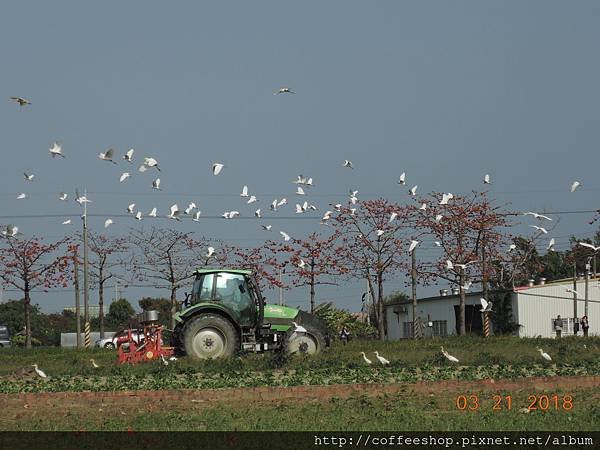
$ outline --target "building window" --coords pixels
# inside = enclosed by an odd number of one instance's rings
[[[579,324],[580,320],[579,318],[561,318],[562,326],[562,333],[565,334],[574,334],[575,332],[575,324]],[[555,330],[554,323],[555,319],[551,319],[551,332],[555,334]]]
[[[445,320],[439,320],[431,322],[433,326],[432,329],[432,335],[435,336],[442,337],[446,337],[447,335],[447,321]]]

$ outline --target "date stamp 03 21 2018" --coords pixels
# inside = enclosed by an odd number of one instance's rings
[[[477,411],[486,408],[491,408],[492,411],[507,411],[516,406],[511,395],[502,395],[496,394],[491,396],[481,397],[477,394],[465,394],[456,396],[455,405],[458,410],[467,411]],[[522,409],[526,409],[529,411],[539,410],[546,411],[571,411],[574,406],[574,402],[573,397],[569,394],[532,394],[527,397],[526,404],[522,405]]]

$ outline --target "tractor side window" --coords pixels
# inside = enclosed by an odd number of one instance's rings
[[[214,278],[214,274],[207,274],[199,277],[194,281],[193,292],[194,294],[193,299],[195,303],[202,301],[210,301],[212,296],[213,282]]]
[[[223,301],[225,303],[230,303],[235,309],[240,311],[242,318],[249,319],[253,308],[253,301],[244,276],[239,274],[227,273],[222,273],[217,275],[216,294],[216,299]]]

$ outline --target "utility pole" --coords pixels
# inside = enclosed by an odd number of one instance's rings
[[[588,314],[588,308],[589,290],[588,290],[590,267],[591,269],[590,263],[591,257],[587,260],[585,268],[585,294],[584,311],[584,315],[587,316]]]
[[[80,298],[79,273],[79,267],[78,254],[76,250],[74,253],[74,269],[73,267],[74,275],[75,303],[76,327],[76,338],[77,348],[81,348],[81,321]]]
[[[484,299],[489,302],[490,300],[488,297],[488,288],[486,266],[486,237],[484,232],[482,240],[482,291]],[[490,321],[488,312],[483,312],[483,333],[484,337],[489,337],[491,333],[490,332]]]
[[[118,283],[115,279],[115,287],[114,285],[115,290],[115,294],[114,301],[116,302],[118,299]]]
[[[577,296],[576,292],[577,288],[577,272],[576,263],[574,260],[573,267],[573,320],[573,326],[574,330],[576,330],[575,324],[577,323]],[[577,334],[576,331],[574,331],[574,334]]]
[[[84,265],[83,269],[84,277],[84,327],[85,331],[84,342],[86,349],[91,346],[90,326],[89,317],[89,288],[88,265],[88,247],[87,224],[87,191],[84,189],[84,196],[86,201],[84,201],[83,228],[83,233],[84,259],[83,263]]]
[[[420,330],[418,326],[417,313],[417,304],[416,281],[416,277],[417,273],[416,268],[416,248],[411,253],[411,274],[412,296],[412,307],[413,329],[413,339],[420,337]]]
[[[366,293],[367,291],[366,300],[366,306],[367,320],[367,324],[370,325],[370,310],[372,303],[372,297],[370,285],[370,281],[368,277],[369,276],[367,273],[366,284],[367,282],[366,289],[367,287]]]

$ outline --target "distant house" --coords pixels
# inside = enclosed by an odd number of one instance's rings
[[[553,321],[559,314],[563,322],[563,335],[573,335],[581,318],[585,313],[585,280],[579,277],[574,288],[572,279],[561,280],[547,284],[542,278],[536,285],[532,281],[526,286],[515,288],[511,294],[512,320],[521,326],[515,334],[521,337],[555,337]],[[460,300],[457,289],[450,293],[443,289],[438,296],[419,299],[417,303],[417,322],[423,337],[457,335],[458,311]],[[388,338],[392,340],[412,337],[413,330],[412,303],[410,299],[386,305]],[[480,302],[482,292],[468,292],[466,297],[465,320],[467,333],[482,334],[483,324]],[[600,276],[588,280],[588,316],[590,327],[589,334],[600,334]],[[578,294],[578,299],[574,302],[574,295],[566,289],[574,289]],[[582,336],[582,331],[578,330],[578,335]]]

